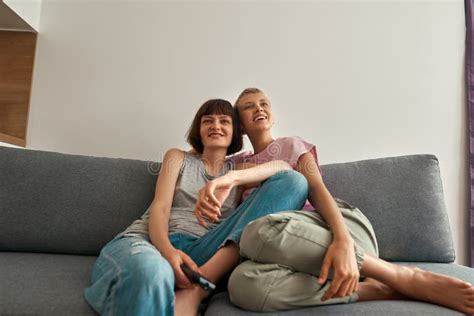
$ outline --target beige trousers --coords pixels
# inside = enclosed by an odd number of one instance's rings
[[[332,234],[328,225],[319,213],[312,211],[293,211],[267,215],[248,224],[242,234],[240,244],[241,255],[249,260],[243,262],[234,270],[229,280],[228,288],[231,302],[239,307],[257,312],[283,310],[299,308],[310,306],[355,302],[358,298],[356,293],[346,297],[330,299],[322,302],[321,298],[330,287],[333,274],[331,269],[326,283],[320,285],[317,280],[326,251],[332,240]],[[378,257],[378,247],[374,231],[369,221],[360,210],[339,199],[335,199],[342,214],[347,227],[354,241],[357,265],[360,271],[364,258],[364,252]]]

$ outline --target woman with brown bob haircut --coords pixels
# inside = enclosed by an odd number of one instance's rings
[[[202,141],[200,133],[201,123],[201,117],[206,115],[217,114],[225,115],[231,117],[233,122],[233,134],[231,143],[227,149],[226,156],[241,151],[243,143],[238,113],[232,108],[228,107],[229,102],[221,99],[216,99],[214,100],[210,100],[204,103],[197,112],[189,129],[187,135],[187,141],[197,153],[202,154],[204,149],[204,145]]]

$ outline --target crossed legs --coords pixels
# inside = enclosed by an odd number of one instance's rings
[[[337,297],[321,302],[321,298],[330,285],[331,275],[327,284],[319,285],[316,280],[326,250],[331,240],[331,231],[317,215],[303,212],[274,214],[260,219],[248,225],[241,238],[241,254],[250,259],[237,267],[232,274],[229,283],[230,298],[233,303],[243,308],[258,311],[271,311],[326,304],[349,303],[358,301],[398,299],[407,299],[418,300],[440,305],[468,314],[474,314],[474,286],[459,279],[422,270],[418,268],[395,265],[379,258],[375,237],[368,221],[356,208],[340,208],[356,245],[356,254],[361,276],[366,277],[353,295],[346,297]],[[365,250],[360,256],[361,249]]]
[[[231,216],[224,220],[215,228],[200,238],[196,238],[181,245],[173,245],[185,252],[199,265],[202,272],[209,280],[215,283],[234,268],[241,261],[238,246],[241,234],[247,223],[265,215],[286,210],[296,210],[302,207],[306,200],[308,187],[306,179],[300,173],[293,171],[284,171],[276,174],[268,179],[245,200],[235,211]],[[196,286],[190,289],[176,290],[175,309],[175,315],[196,315],[199,303],[209,294]]]

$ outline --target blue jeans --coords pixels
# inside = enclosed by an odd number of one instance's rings
[[[86,288],[84,294],[87,301],[100,315],[174,315],[174,273],[168,262],[151,243],[148,236],[121,236],[108,243],[102,250],[93,267],[90,287]],[[170,235],[170,240],[174,247],[185,252],[200,266],[206,262],[223,246],[229,241],[239,244],[241,234],[245,226],[251,221],[269,214],[283,211],[300,209],[305,203],[308,193],[308,185],[306,179],[300,173],[293,171],[284,171],[276,174],[268,179],[245,200],[235,211],[232,215],[224,220],[216,227],[201,237],[197,237],[179,233]]]

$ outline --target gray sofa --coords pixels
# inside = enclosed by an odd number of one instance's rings
[[[89,285],[91,268],[101,248],[111,239],[145,211],[153,197],[159,163],[124,159],[102,158],[0,147],[0,315],[95,315],[83,298],[83,289]],[[425,269],[455,276],[474,283],[474,269],[452,263],[455,257],[439,171],[438,160],[433,155],[413,155],[328,165],[322,167],[325,182],[334,196],[344,199],[360,208],[372,222],[379,242],[380,256],[384,259],[402,264],[414,264]],[[453,315],[460,314],[448,309],[422,302],[406,301],[378,301],[308,308],[268,315],[331,315],[335,314],[392,315],[406,314]],[[226,292],[220,292],[211,298],[206,315],[230,315],[252,314],[231,305]]]

